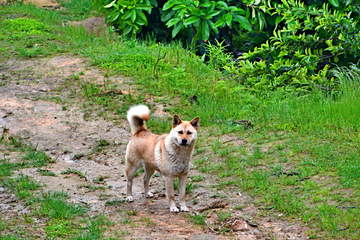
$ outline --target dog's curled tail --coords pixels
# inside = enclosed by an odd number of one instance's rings
[[[147,130],[146,125],[146,121],[148,121],[150,117],[150,111],[148,107],[144,105],[138,105],[130,108],[127,113],[127,118],[129,122],[131,127],[131,131],[132,135],[133,135],[142,130]]]

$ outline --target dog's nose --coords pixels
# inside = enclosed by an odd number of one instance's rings
[[[187,143],[187,139],[183,139],[181,140],[182,144],[186,144]]]

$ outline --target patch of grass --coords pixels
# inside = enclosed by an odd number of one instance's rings
[[[56,219],[72,219],[76,217],[76,216],[80,216],[87,212],[87,210],[84,206],[77,204],[69,203],[65,201],[69,194],[62,192],[58,192],[54,191],[52,192],[43,192],[38,200],[40,202],[39,206],[40,207],[36,209],[36,213],[41,216],[44,216]]]
[[[12,190],[19,198],[20,199],[24,199],[32,196],[33,192],[32,191],[40,188],[42,186],[37,182],[33,180],[33,179],[26,175],[22,174],[15,178],[10,178],[6,179],[3,183],[3,186]]]
[[[91,11],[93,10],[92,5],[94,1],[92,0],[60,0],[59,2],[61,6],[62,6],[66,9],[62,10],[65,12],[63,14],[70,20],[82,20],[87,18],[90,16],[97,15],[99,14],[95,11]]]
[[[48,156],[47,156],[45,152],[40,150],[36,150],[35,148],[28,148],[28,150],[26,154],[23,157],[24,160],[30,160],[29,165],[36,167],[39,167],[47,165],[48,163],[52,163],[54,161]]]
[[[156,134],[161,134],[168,133],[171,131],[172,127],[172,119],[173,118],[169,117],[163,119],[158,117],[153,117],[153,116],[149,119],[151,120],[147,122],[147,126],[150,131]]]
[[[194,189],[200,186],[196,184],[195,185],[192,181],[190,182],[188,181],[186,185],[186,191],[185,189],[186,193],[187,194],[188,194]]]
[[[155,224],[151,219],[150,217],[147,217],[143,218],[140,220],[145,222],[147,227],[154,227],[155,225]]]
[[[145,171],[144,167],[142,167],[138,169],[134,176],[136,177],[140,175],[140,174],[145,172]]]
[[[10,163],[10,159],[3,158],[5,159],[0,160],[0,180],[2,179],[6,176],[11,176],[14,170],[18,168],[18,164],[16,163]]]
[[[100,190],[104,190],[107,189],[103,186],[97,186],[89,184],[85,184],[87,185],[80,185],[79,188],[83,188],[81,187],[87,188],[92,191]]]
[[[105,147],[109,145],[110,145],[110,143],[104,139],[100,139],[95,147],[95,150],[94,151],[98,152],[102,152],[104,148]]]
[[[194,182],[199,182],[204,180],[204,176],[202,175],[192,175],[194,176],[190,176],[190,179]]]
[[[121,205],[126,202],[124,201],[126,200],[113,200],[111,201],[106,201],[105,204],[107,206],[112,206]]]
[[[57,175],[53,172],[46,169],[37,169],[37,173],[38,171],[40,175],[43,176],[52,176],[56,177]]]
[[[138,214],[138,210],[132,209],[128,210],[127,209],[126,214],[129,216],[137,216]]]
[[[97,184],[102,183],[106,184],[105,183],[105,179],[109,178],[109,176],[103,176],[101,175],[99,176],[92,181]]]
[[[82,233],[74,238],[73,239],[79,240],[98,239],[104,239],[104,233],[107,227],[115,225],[114,224],[114,222],[110,221],[103,215],[96,215],[95,217],[89,218],[85,220],[86,228],[87,232],[83,233]]]
[[[191,214],[186,215],[190,218],[191,223],[192,221],[193,223],[201,226],[204,227],[206,226],[206,215],[205,213],[201,213],[196,215],[189,215]]]
[[[51,219],[46,225],[45,230],[47,237],[52,239],[63,238],[61,239],[72,237],[70,236],[78,235],[80,232],[79,228],[80,228],[79,224],[71,220],[57,219]]]
[[[61,172],[62,175],[76,174],[77,175],[81,178],[85,178],[86,174],[87,173],[83,174],[80,170],[75,169],[71,169],[69,168],[65,171]]]

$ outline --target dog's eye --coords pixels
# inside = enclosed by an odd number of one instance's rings
[[[190,135],[193,133],[189,131],[188,130],[187,134]]]
[[[177,133],[182,134],[183,134],[183,131],[180,131]]]

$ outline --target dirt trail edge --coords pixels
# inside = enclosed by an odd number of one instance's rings
[[[191,214],[207,213],[206,227],[202,228],[192,223],[186,213],[170,214],[164,188],[164,182],[161,176],[156,175],[151,180],[151,189],[154,194],[154,199],[144,199],[142,173],[134,179],[134,203],[121,203],[125,198],[126,182],[124,159],[126,145],[131,136],[127,122],[123,120],[116,124],[93,114],[85,119],[80,85],[85,82],[104,83],[104,77],[100,70],[89,66],[87,60],[71,55],[61,55],[48,58],[14,59],[0,63],[0,76],[2,76],[2,85],[0,89],[0,136],[5,130],[10,135],[20,136],[24,142],[36,145],[53,159],[57,159],[55,163],[49,165],[45,168],[54,172],[57,176],[41,176],[35,167],[16,171],[30,176],[43,183],[43,190],[62,190],[69,193],[70,201],[87,205],[91,208],[90,215],[103,213],[115,222],[115,226],[111,227],[107,234],[114,230],[127,230],[126,239],[262,239],[306,239],[306,229],[298,223],[292,223],[276,218],[259,218],[259,210],[255,208],[250,197],[236,190],[229,192],[221,192],[221,198],[214,193],[220,193],[211,186],[217,183],[216,176],[206,176],[200,187],[194,189],[187,196],[187,202]],[[0,217],[4,220],[12,216],[26,213],[27,209],[21,201],[16,202],[16,197],[0,186]],[[119,90],[129,91],[127,83],[131,80],[118,76],[111,76],[108,81],[119,84]],[[232,217],[222,224],[217,222],[217,211],[230,211]],[[64,175],[60,173],[68,169],[77,170],[87,175],[82,179],[77,174]],[[124,211],[137,211],[137,215],[131,217],[129,222],[124,222]],[[103,139],[110,144],[98,152],[94,150]],[[92,190],[84,186],[88,184],[105,187],[100,190]],[[5,157],[17,162],[19,157],[13,154]],[[33,234],[39,238],[47,238],[42,231]],[[71,78],[80,72],[84,73],[76,80]],[[196,169],[192,169],[190,175],[200,174]],[[218,233],[226,227],[228,231],[221,234]],[[235,210],[234,206],[242,206],[241,210]],[[121,202],[112,205],[106,202]]]

